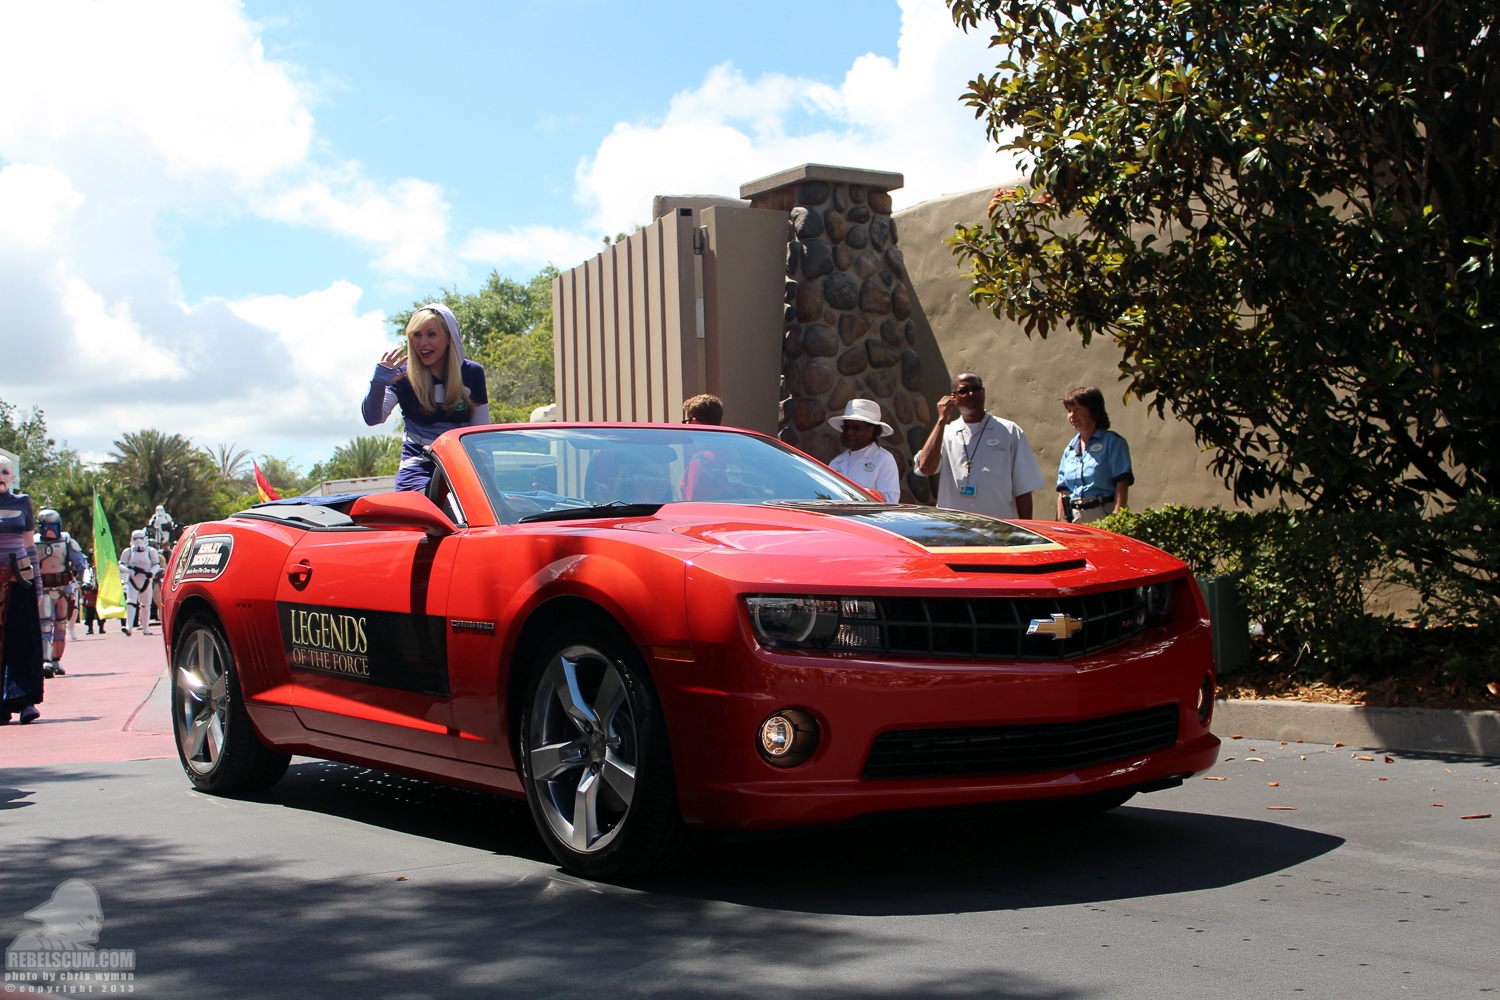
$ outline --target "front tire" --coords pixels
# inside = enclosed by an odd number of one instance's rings
[[[260,791],[275,785],[286,772],[291,758],[262,745],[244,706],[234,659],[228,643],[216,620],[201,614],[190,619],[179,632],[172,655],[172,697],[173,729],[183,769],[197,790],[221,796]]]
[[[687,836],[678,804],[663,715],[644,663],[629,638],[601,624],[560,628],[543,647],[527,686],[520,732],[520,759],[525,790],[536,826],[550,851],[565,869],[589,877],[620,879],[644,875],[666,866],[677,856]]]

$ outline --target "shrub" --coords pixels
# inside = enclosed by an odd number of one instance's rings
[[[1197,576],[1235,575],[1252,621],[1259,622],[1272,644],[1290,656],[1302,672],[1347,674],[1357,668],[1390,668],[1412,657],[1413,625],[1443,643],[1441,665],[1448,673],[1477,680],[1500,674],[1500,557],[1493,539],[1500,536],[1500,499],[1475,496],[1428,517],[1414,511],[1319,512],[1275,510],[1252,513],[1170,505],[1154,510],[1120,511],[1099,522],[1099,526],[1146,542],[1180,557]],[[1410,587],[1420,600],[1409,621],[1368,612],[1366,599],[1374,586],[1387,583]]]

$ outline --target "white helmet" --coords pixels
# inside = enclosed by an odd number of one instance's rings
[[[144,551],[147,547],[146,533],[144,529],[135,529],[131,535],[131,547],[137,551]]]
[[[0,456],[0,493],[10,492],[17,478],[16,471],[12,462],[8,457]]]

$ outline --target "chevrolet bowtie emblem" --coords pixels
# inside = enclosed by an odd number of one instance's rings
[[[1051,635],[1055,641],[1063,641],[1074,636],[1084,628],[1084,621],[1072,618],[1065,614],[1053,614],[1050,619],[1035,619],[1031,621],[1027,633],[1028,635],[1041,634]]]

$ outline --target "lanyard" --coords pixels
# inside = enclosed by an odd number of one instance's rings
[[[991,419],[990,415],[986,414],[985,420],[978,432],[973,436],[972,441],[973,448],[971,453],[968,445],[963,446],[963,451],[965,462],[965,483],[969,482],[971,478],[973,460],[977,455],[979,445]]]

